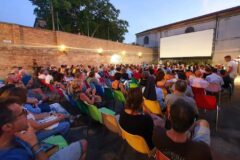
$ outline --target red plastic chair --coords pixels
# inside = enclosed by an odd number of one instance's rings
[[[198,107],[198,108],[206,110],[216,110],[216,129],[217,131],[218,123],[218,116],[219,108],[217,104],[217,101],[215,96],[203,95],[198,94],[197,96],[196,94],[194,98]]]
[[[204,88],[200,88],[194,87],[192,85],[192,89],[194,96],[199,95],[206,95],[205,89]]]

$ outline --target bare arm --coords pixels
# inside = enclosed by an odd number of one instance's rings
[[[83,101],[85,101],[89,104],[94,104],[95,100],[95,96],[93,95],[91,98],[91,99],[85,94],[84,93],[80,93],[80,99]]]
[[[42,130],[52,125],[61,121],[61,119],[57,118],[53,120],[48,122],[43,123],[39,123],[34,120],[30,119],[28,121],[31,126],[36,130]]]

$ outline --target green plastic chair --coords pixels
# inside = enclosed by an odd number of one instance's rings
[[[80,109],[81,113],[86,114],[84,115],[89,115],[89,112],[88,107],[83,101],[79,100],[77,100],[76,103],[77,103],[77,107]]]
[[[110,109],[103,107],[98,109],[95,105],[86,104],[88,107],[90,117],[96,121],[102,123],[102,113],[113,115],[115,115],[115,112]]]
[[[115,112],[108,108],[104,107],[100,108],[99,107],[99,111],[102,113],[111,115],[115,115]]]
[[[104,88],[104,94],[107,99],[114,99],[114,95],[111,89],[109,88]]]
[[[90,117],[96,121],[102,123],[102,117],[101,113],[95,105],[87,104],[86,104],[88,107]]]
[[[125,101],[126,101],[124,96],[122,92],[117,90],[114,90],[114,98],[119,101],[123,103],[125,103]]]
[[[65,139],[60,135],[55,135],[57,136],[52,136],[44,140],[43,141],[47,143],[57,145],[59,148],[59,150],[67,146],[68,146],[68,145]]]

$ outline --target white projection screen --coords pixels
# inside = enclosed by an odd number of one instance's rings
[[[197,32],[188,33],[169,37],[161,38],[160,39],[160,58],[176,58],[205,57],[209,57],[212,55],[212,51],[213,39],[214,31],[215,30],[211,29],[210,30],[206,30]]]

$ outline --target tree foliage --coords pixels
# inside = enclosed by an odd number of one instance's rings
[[[51,9],[51,4],[53,4],[55,21],[56,27],[63,31],[68,32],[75,33],[79,33],[83,35],[116,41],[122,42],[124,39],[124,34],[127,32],[128,22],[124,20],[119,19],[120,10],[116,9],[108,0],[30,0],[36,7],[34,10],[34,14],[39,18],[44,19],[47,23],[46,29],[52,29]]]

